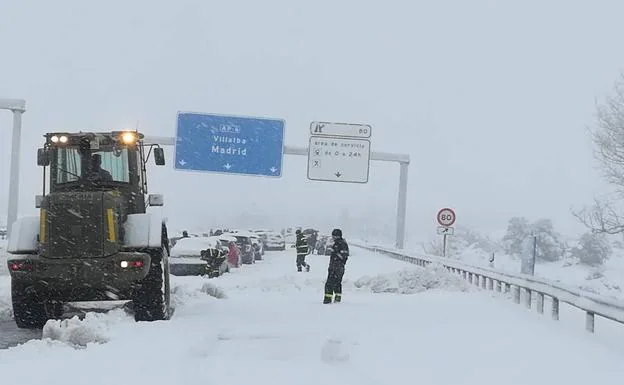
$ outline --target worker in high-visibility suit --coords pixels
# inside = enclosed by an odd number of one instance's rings
[[[305,266],[306,271],[310,271],[310,265],[306,263],[305,258],[309,252],[309,247],[308,242],[301,230],[297,229],[296,232],[296,241],[295,246],[297,255],[296,260],[297,269],[300,273]]]

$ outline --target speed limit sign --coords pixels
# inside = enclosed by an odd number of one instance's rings
[[[455,223],[456,219],[456,215],[454,211],[450,208],[444,208],[440,210],[439,211],[437,215],[437,220],[440,225],[445,227],[449,227],[453,225]]]

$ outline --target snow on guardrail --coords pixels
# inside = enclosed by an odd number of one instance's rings
[[[525,305],[530,308],[532,304],[532,295],[537,294],[537,311],[543,314],[544,300],[545,295],[552,299],[552,319],[559,320],[559,303],[563,302],[584,311],[586,315],[586,329],[590,332],[594,332],[595,315],[603,317],[624,325],[624,301],[614,299],[586,292],[563,284],[532,276],[499,271],[482,267],[473,266],[462,262],[441,257],[426,255],[411,255],[402,250],[368,244],[364,242],[350,242],[354,246],[385,254],[393,258],[422,266],[432,263],[440,264],[451,272],[461,276],[470,283],[484,289],[508,292],[513,289],[515,302],[520,304],[521,290],[525,290]]]

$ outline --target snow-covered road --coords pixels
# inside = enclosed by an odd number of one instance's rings
[[[623,351],[603,344],[581,329],[571,330],[507,301],[491,298],[490,294],[474,292],[454,277],[433,268],[426,270],[354,247],[346,271],[343,304],[321,304],[328,257],[315,255],[307,257],[313,269],[308,273],[296,273],[294,251],[267,253],[265,261],[239,269],[221,278],[176,277],[174,281],[176,312],[170,322],[136,323],[121,308],[105,314],[89,313],[84,320],[50,321],[43,332],[44,339],[30,341],[23,345],[0,351],[0,370],[4,383],[25,385],[38,384],[190,384],[324,384],[389,384],[507,384],[620,384]]]

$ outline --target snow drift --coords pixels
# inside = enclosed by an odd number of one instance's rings
[[[470,287],[468,283],[459,277],[452,274],[446,270],[443,266],[435,264],[430,264],[426,268],[416,267],[410,267],[393,273],[381,274],[374,276],[363,276],[354,282],[355,287],[360,288],[367,288],[374,293],[387,293],[410,294],[419,293],[427,290],[436,289],[444,289],[456,291],[468,291]]]
[[[121,324],[124,320],[128,323],[133,322],[132,318],[128,316],[123,309],[116,309],[105,313],[98,313],[88,312],[82,320],[75,316],[69,319],[57,320],[51,320],[46,323],[42,331],[42,339],[47,339],[62,342],[72,347],[79,348],[84,348],[91,344],[102,344],[110,341],[112,327]]]

